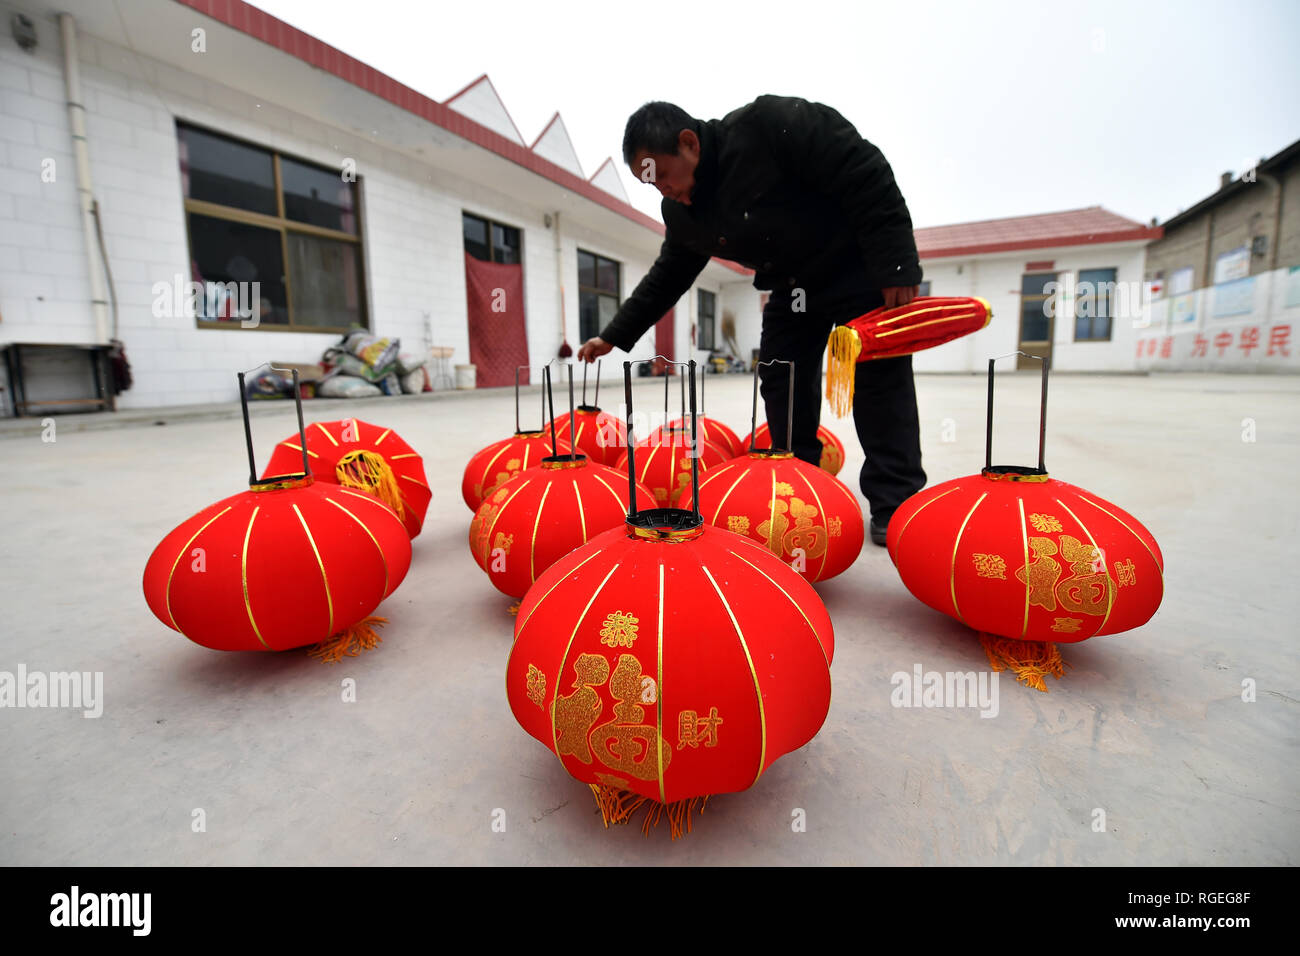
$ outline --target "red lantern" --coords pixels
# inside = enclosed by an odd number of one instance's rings
[[[625,497],[628,492],[626,474],[587,460],[584,456],[568,454],[543,458],[538,467],[530,468],[503,483],[479,508],[470,526],[469,543],[476,562],[488,573],[494,586],[512,598],[522,598],[530,586],[554,562],[598,534],[623,523],[627,513]],[[654,508],[654,498],[644,486],[637,485],[638,509]]]
[[[554,417],[554,422],[558,433],[569,438],[574,451],[583,453],[594,463],[610,466],[615,464],[626,447],[627,425],[615,415],[602,411],[598,404],[600,380],[598,359],[596,376],[595,393],[592,404],[586,404],[588,363],[583,363],[582,402],[573,410]],[[571,434],[569,423],[571,417],[575,423]]]
[[[467,505],[474,511],[501,485],[525,469],[534,466],[553,452],[549,430],[529,432],[517,432],[509,438],[492,443],[471,457],[463,475],[462,494]],[[557,447],[563,455],[572,450],[566,440],[557,439]]]
[[[691,483],[692,453],[689,430],[665,427],[656,430],[649,439],[638,443],[638,452],[635,465],[638,482],[649,488],[660,505],[668,506]],[[725,452],[709,442],[698,440],[696,449],[700,471],[703,472],[728,460]],[[617,468],[627,468],[629,456],[626,449],[620,457]]]
[[[309,473],[250,480],[250,490],[224,499],[196,514],[168,534],[149,557],[142,584],[148,605],[161,621],[201,645],[215,649],[277,651],[316,643],[313,654],[331,662],[378,642],[372,626],[384,620],[368,616],[401,583],[410,565],[411,545],[405,528],[389,507],[371,495],[340,486],[315,482]],[[251,475],[256,475],[245,398],[244,409]],[[304,445],[299,402],[300,446]]]
[[[793,457],[790,452],[762,448],[710,470],[700,483],[700,510],[708,524],[747,536],[763,545],[809,582],[826,580],[845,571],[859,555],[865,538],[861,506],[851,489],[819,468]],[[692,508],[694,503],[689,487],[678,500],[677,508]]]
[[[520,608],[506,676],[508,698],[519,724],[554,752],[568,772],[591,787],[607,823],[624,822],[643,805],[649,809],[646,828],[666,814],[675,836],[690,828],[690,812],[711,794],[747,790],[778,757],[809,742],[828,713],[833,637],[829,615],[811,587],[760,545],[705,525],[698,512],[659,509],[629,513],[625,525],[605,532],[559,560],[529,590]],[[631,363],[624,363],[629,392]]]
[[[851,409],[856,362],[907,355],[942,344],[984,328],[991,319],[991,306],[983,298],[963,297],[927,297],[915,298],[906,305],[893,308],[878,308],[834,329],[829,338],[826,395],[835,414],[842,417]]]
[[[698,433],[702,440],[717,447],[724,454],[724,460],[729,460],[743,454],[745,447],[734,431],[720,421],[700,415],[698,419]],[[690,428],[690,422],[683,418],[678,418],[668,423],[667,428],[686,431]]]
[[[845,445],[830,429],[820,424],[816,435],[822,444],[822,452],[819,463],[821,469],[833,476],[838,474],[842,468],[845,460]],[[756,449],[772,447],[769,424],[765,421],[755,430],[753,444]]]
[[[462,478],[462,496],[471,511],[476,511],[486,497],[507,480],[550,454],[568,453],[572,450],[566,437],[559,437],[553,444],[551,438],[555,428],[548,430],[544,427],[547,420],[546,391],[542,391],[542,414],[543,428],[535,431],[523,430],[520,424],[520,372],[531,367],[518,366],[515,375],[515,394],[516,428],[513,436],[494,442],[471,457]]]
[[[1132,514],[1099,496],[1047,475],[1041,442],[1039,467],[991,466],[992,366],[989,362],[989,436],[982,473],[952,480],[916,493],[897,509],[888,525],[887,548],[905,584],[918,599],[979,631],[995,671],[1010,666],[1021,681],[1045,691],[1044,675],[1062,676],[1063,665],[1053,643],[1073,643],[1142,626],[1156,612],[1163,595],[1163,556],[1153,536]],[[1042,399],[1045,412],[1047,371],[1044,366]]]
[[[352,418],[337,421],[313,423],[306,428],[307,450],[313,476],[319,481],[342,485],[375,494],[395,511],[412,539],[420,533],[431,495],[421,457],[393,430]],[[302,451],[298,444],[299,436],[295,434],[277,444],[262,477],[290,472],[298,466]]]
[[[555,418],[556,431],[566,436],[570,434],[569,419],[573,419],[574,448],[594,463],[602,465],[613,465],[624,452],[626,444],[626,423],[596,406],[579,405],[572,414],[565,412]]]

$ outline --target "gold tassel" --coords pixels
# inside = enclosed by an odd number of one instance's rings
[[[511,616],[517,616],[521,606],[522,601],[518,601],[509,606],[508,611]]]
[[[344,656],[355,657],[363,651],[372,649],[382,640],[374,629],[387,624],[387,618],[372,616],[366,618],[342,632],[315,645],[309,652],[309,656],[331,664],[339,662]]]
[[[839,325],[831,332],[828,343],[828,358],[826,382],[826,395],[832,411],[837,417],[844,418],[852,409],[857,359],[862,349],[862,342],[857,332],[845,325]]]
[[[676,801],[667,805],[643,796],[607,785],[589,784],[607,829],[612,824],[627,824],[636,813],[643,808],[647,811],[641,828],[644,835],[649,836],[651,827],[656,827],[665,816],[669,822],[671,839],[676,839],[692,831],[691,812],[702,813],[710,797],[697,797]]]
[[[396,477],[381,454],[367,450],[355,450],[347,453],[341,458],[335,470],[337,479],[342,486],[358,489],[376,495],[395,512],[399,519],[404,519],[404,508]]]
[[[1016,674],[1017,680],[1044,693],[1048,692],[1044,678],[1049,675],[1059,680],[1064,674],[1065,664],[1055,643],[1017,640],[981,632],[980,639],[992,668],[997,673],[1009,668]]]

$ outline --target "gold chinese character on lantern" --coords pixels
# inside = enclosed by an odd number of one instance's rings
[[[492,548],[493,551],[500,550],[508,557],[513,542],[514,534],[506,535],[502,532],[498,532]]]
[[[1037,513],[1032,513],[1029,517],[1030,522],[1037,531],[1044,533],[1063,531],[1062,526],[1058,519],[1054,516]]]
[[[680,712],[678,722],[679,740],[677,749],[682,749],[688,746],[695,750],[701,743],[708,749],[717,745],[717,728],[724,721],[718,716],[716,707],[711,707],[708,717],[699,717],[695,710],[684,710]]]
[[[1005,580],[1006,563],[1003,557],[995,554],[973,553],[972,556],[977,575],[981,577]]]
[[[638,635],[638,619],[632,615],[616,611],[607,615],[600,631],[600,639],[602,643],[612,647],[632,647]]]
[[[775,494],[778,496],[790,496],[794,494],[794,490],[791,484],[786,482],[775,482]]]
[[[527,675],[527,697],[540,708],[544,705],[546,682],[545,675],[534,664],[529,664]]]
[[[727,517],[727,527],[729,531],[743,535],[748,534],[750,525],[749,517],[732,515]]]
[[[1119,586],[1136,585],[1136,580],[1135,567],[1131,558],[1122,563],[1118,562],[1113,563]]]
[[[1060,633],[1077,633],[1082,622],[1081,619],[1059,617],[1054,619],[1054,623],[1051,628],[1052,631]]]

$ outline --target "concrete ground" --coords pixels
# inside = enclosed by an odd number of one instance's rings
[[[988,670],[976,635],[909,595],[883,549],[870,545],[843,576],[817,586],[837,627],[831,712],[815,740],[779,761],[747,792],[716,797],[687,839],[602,826],[589,792],[513,720],[502,686],[514,619],[469,554],[459,480],[469,455],[514,425],[510,392],[307,404],[308,422],[354,415],[393,427],[423,454],[434,498],[407,580],[379,610],[391,619],[380,648],[330,668],[300,652],[232,655],[200,648],[161,624],[143,602],[140,575],[155,544],[188,515],[245,487],[246,457],[236,406],[205,410],[203,418],[170,411],[58,418],[54,442],[41,441],[39,422],[0,422],[2,671],[103,671],[103,717],[66,709],[0,709],[0,864],[1291,864],[1300,862],[1296,547],[1300,453],[1300,378],[1244,375],[1058,376],[1052,378],[1046,462],[1052,474],[1120,504],[1148,526],[1165,554],[1167,590],[1159,613],[1140,630],[1061,647],[1072,669],[1044,695],[1001,677],[996,718],[971,709],[903,709],[890,706],[894,672]],[[924,459],[931,485],[983,466],[985,379],[965,376],[917,376]],[[1031,372],[1000,376],[994,463],[1032,464],[1036,460],[1038,375]],[[749,378],[710,378],[709,412],[740,430],[749,417]],[[259,461],[295,426],[288,403],[256,408]],[[850,449],[844,476],[852,487],[862,457],[850,423],[825,416]],[[342,702],[341,681],[356,680],[356,703]],[[1255,700],[1243,701],[1244,680],[1255,681]],[[648,408],[659,393],[637,387]]]

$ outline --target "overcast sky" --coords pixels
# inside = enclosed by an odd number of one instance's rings
[[[1039,2],[831,2],[800,0],[737,2],[571,1],[253,0],[255,5],[441,102],[482,73],[487,72],[529,145],[558,108],[588,177],[608,154],[618,159],[626,116],[646,100],[669,99],[699,118],[716,118],[764,93],[800,96],[834,106],[889,157],[917,227],[1100,205],[1136,220],[1166,219],[1216,190],[1221,171],[1241,169],[1300,138],[1300,2],[1127,2],[1043,0]],[[659,195],[618,163],[633,204],[658,219]]]

